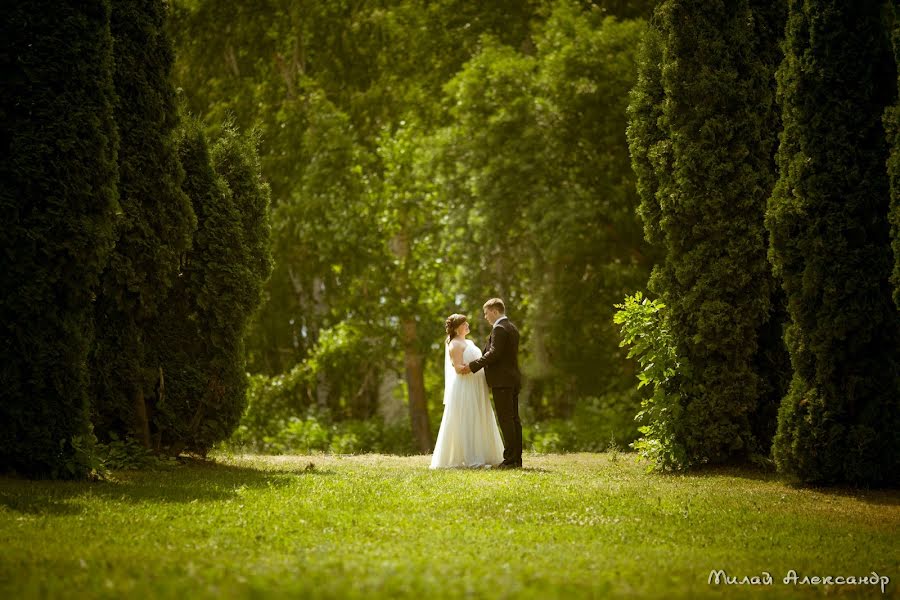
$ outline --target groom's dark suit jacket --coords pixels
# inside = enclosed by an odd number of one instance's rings
[[[482,357],[469,363],[470,370],[474,373],[484,368],[487,384],[492,388],[499,387],[519,388],[521,384],[521,376],[519,371],[518,362],[519,332],[509,319],[505,318],[498,323],[493,328],[487,344],[483,351]]]

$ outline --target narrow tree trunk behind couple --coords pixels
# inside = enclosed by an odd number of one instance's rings
[[[141,386],[137,386],[133,394],[134,426],[134,431],[145,448],[151,448],[151,444],[148,413],[144,395],[144,391]]]
[[[410,419],[413,437],[418,450],[423,453],[430,453],[433,448],[428,415],[424,379],[424,358],[419,344],[417,325],[414,311],[406,309],[399,315],[404,355],[405,376],[407,384]],[[390,241],[390,249],[399,260],[401,265],[394,284],[400,299],[400,306],[416,306],[414,287],[408,263],[410,259],[410,215],[404,211],[399,220],[403,225],[401,229]]]
[[[424,360],[417,343],[417,325],[415,319],[408,316],[402,323],[405,371],[409,400],[410,418],[413,436],[419,451],[429,453],[432,449],[432,438],[427,408],[424,379]]]

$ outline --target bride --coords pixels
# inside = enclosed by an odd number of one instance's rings
[[[444,411],[430,468],[459,467],[488,467],[496,465],[502,461],[503,445],[500,433],[489,398],[489,389],[485,379],[484,369],[474,373],[461,374],[464,365],[481,357],[482,352],[472,341],[465,339],[470,330],[466,315],[453,314],[446,321],[447,343],[445,353],[445,374]]]

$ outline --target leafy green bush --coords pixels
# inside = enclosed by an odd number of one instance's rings
[[[268,451],[276,454],[293,453],[304,454],[327,449],[330,445],[329,432],[315,418],[303,419],[296,417],[291,417],[286,425],[274,436],[264,436],[263,441]]]
[[[336,418],[334,414],[317,408],[308,391],[315,383],[314,363],[308,362],[296,366],[291,372],[277,376],[253,375],[249,376],[248,405],[238,427],[229,440],[219,446],[222,450],[271,454],[319,452],[346,454],[373,452],[406,455],[416,453],[408,420],[388,424],[378,417],[363,419]],[[523,406],[523,441],[526,447],[538,452],[605,451],[611,440],[624,447],[639,436],[634,416],[640,406],[639,392],[633,391],[586,399],[579,402],[570,418],[534,421]],[[437,432],[441,421],[441,410],[430,410],[432,431]]]
[[[250,375],[247,396],[247,405],[237,430],[232,437],[232,442],[248,443],[252,445],[254,440],[260,440],[267,436],[276,436],[286,425],[291,417],[304,414],[313,409],[310,399],[307,395],[307,389],[311,381],[311,372],[305,364],[301,363],[286,374],[270,377],[263,375]]]
[[[683,409],[677,386],[669,385],[678,376],[689,376],[688,364],[676,356],[675,342],[665,318],[665,306],[661,301],[644,298],[640,291],[633,296],[626,297],[625,302],[615,306],[620,309],[614,316],[614,322],[621,326],[623,339],[621,346],[632,345],[627,358],[637,357],[642,370],[638,374],[638,389],[652,384],[652,394],[641,401],[641,409],[636,418],[645,424],[638,428],[643,437],[632,443],[632,447],[639,451],[641,457],[652,461],[650,468],[665,470],[683,468],[691,465],[687,454],[676,427],[683,422],[679,419]]]
[[[87,478],[94,480],[110,480],[112,470],[166,470],[178,465],[178,461],[175,457],[160,455],[144,446],[138,439],[130,436],[122,439],[114,431],[109,434],[110,441],[106,443],[98,441],[91,424],[87,433],[73,436],[70,444],[75,451],[75,456],[64,463],[63,467],[68,473],[75,474],[77,469],[88,467]]]
[[[228,441],[219,446],[221,450],[269,454],[304,454],[322,452],[337,454],[381,453],[407,455],[415,452],[409,426],[406,422],[390,425],[379,419],[331,421],[328,415],[310,412],[304,417],[294,416],[279,418],[261,428],[245,420]]]
[[[526,444],[529,447],[535,452],[540,453],[556,453],[562,451],[562,437],[561,433],[550,426],[550,431],[540,431],[537,426],[538,431],[533,430],[528,433],[532,434]]]
[[[151,450],[144,447],[140,441],[132,437],[121,439],[115,432],[110,432],[111,441],[107,443],[96,443],[96,453],[102,470],[122,470],[155,469],[173,466],[177,464],[177,459],[173,457],[161,457]]]
[[[627,445],[635,440],[639,433],[634,417],[641,403],[636,390],[625,394],[611,395],[598,398],[588,398],[579,402],[571,416],[565,419],[553,419],[531,422],[526,419],[523,423],[523,443],[526,448],[539,453],[582,452],[598,452],[607,450],[611,442],[620,445]]]

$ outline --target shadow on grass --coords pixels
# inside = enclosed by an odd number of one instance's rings
[[[32,480],[10,477],[0,477],[0,505],[18,513],[36,515],[74,515],[84,512],[85,504],[76,500],[83,498],[98,498],[121,502],[146,503],[181,503],[225,501],[237,497],[241,489],[283,488],[291,486],[295,477],[315,477],[332,475],[333,471],[308,466],[298,469],[262,469],[240,466],[181,456],[177,467],[162,470],[115,471],[113,481],[81,482],[45,480]]]
[[[776,471],[752,465],[710,465],[677,472],[654,472],[655,476],[666,478],[678,478],[683,477],[708,478],[731,477],[758,481],[773,482],[778,482],[782,480]]]
[[[729,477],[766,482],[779,483],[790,489],[812,491],[826,495],[845,497],[854,499],[867,504],[890,506],[900,506],[900,490],[883,488],[855,488],[847,486],[832,486],[807,484],[784,477],[774,470],[751,465],[714,465],[676,473],[655,473],[657,477],[668,478],[690,477],[695,478],[708,478]]]
[[[855,488],[843,486],[819,486],[797,482],[786,482],[785,485],[793,489],[812,491],[820,493],[824,495],[836,496],[853,499],[867,504],[887,506],[900,506],[900,490],[894,490],[882,488]]]

